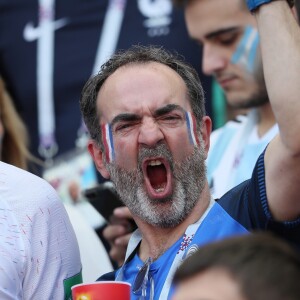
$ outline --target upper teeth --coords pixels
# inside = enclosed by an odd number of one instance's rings
[[[160,162],[162,161],[157,160],[153,160],[149,162],[150,167],[151,166],[155,166],[163,164]]]

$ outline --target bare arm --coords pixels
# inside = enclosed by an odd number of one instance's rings
[[[270,209],[274,217],[279,220],[292,220],[300,216],[300,102],[300,30],[295,18],[290,9],[286,1],[274,1],[266,5],[260,6],[255,13],[261,39],[261,47],[265,79],[269,97],[276,119],[278,123],[280,132],[279,136],[272,141],[267,150],[265,160],[267,193]]]

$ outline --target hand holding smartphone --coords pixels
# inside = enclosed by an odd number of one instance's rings
[[[105,219],[109,223],[114,219],[113,214],[114,209],[118,207],[124,206],[123,202],[121,201],[114,188],[110,183],[106,182],[107,183],[100,184],[95,187],[84,190],[83,194],[94,207]],[[137,226],[133,219],[128,219],[133,230],[137,229]]]

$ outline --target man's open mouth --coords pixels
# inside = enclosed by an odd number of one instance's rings
[[[162,158],[154,158],[152,159],[146,159],[143,163],[143,170],[145,181],[147,191],[151,198],[162,198],[171,195],[171,176],[170,167],[168,162]]]

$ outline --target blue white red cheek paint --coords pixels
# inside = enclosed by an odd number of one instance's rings
[[[197,133],[196,120],[194,116],[194,115],[189,112],[186,112],[186,120],[188,132],[190,143],[195,146],[197,146],[200,144],[199,139]]]
[[[240,65],[245,69],[246,69],[248,73],[254,73],[255,61],[259,44],[259,35],[257,29],[250,26],[246,26],[245,29],[243,36],[241,39],[240,43],[238,45],[236,50],[233,54],[231,59],[231,63],[235,64]]]
[[[112,129],[110,124],[105,124],[101,126],[103,141],[105,149],[106,154],[106,158],[107,162],[111,163],[115,158],[115,153],[113,140]]]

